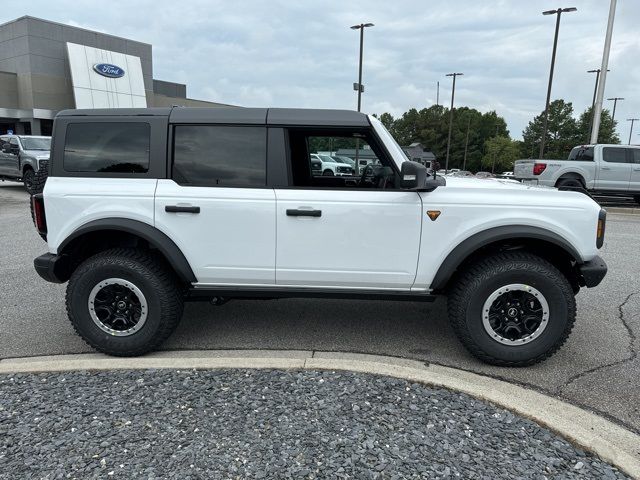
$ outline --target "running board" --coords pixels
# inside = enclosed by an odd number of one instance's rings
[[[249,287],[243,288],[235,287],[213,287],[192,287],[187,291],[186,301],[207,301],[213,299],[266,299],[289,298],[322,298],[368,300],[385,300],[427,302],[433,302],[438,296],[420,292],[381,290],[335,289],[293,288],[271,288]]]

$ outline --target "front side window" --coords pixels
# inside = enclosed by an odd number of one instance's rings
[[[51,146],[51,138],[43,137],[24,137],[21,139],[24,150],[39,150],[46,151],[50,150]]]
[[[147,173],[149,166],[150,136],[150,125],[145,123],[90,122],[92,123],[72,123],[67,126],[63,161],[64,169],[69,172],[127,173]]]
[[[266,185],[266,127],[194,125],[177,125],[174,131],[174,149],[172,177],[178,184],[190,186],[252,187],[262,187]]]
[[[626,149],[622,148],[614,147],[603,147],[603,161],[610,163],[627,163]]]

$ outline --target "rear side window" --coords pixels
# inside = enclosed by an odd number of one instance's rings
[[[122,123],[92,122],[90,123],[72,123],[67,126],[63,161],[64,169],[69,172],[131,173],[147,173],[149,166],[150,134],[150,125],[146,123]]]
[[[576,147],[572,149],[569,155],[568,160],[579,161],[594,161],[594,152],[593,147],[580,147]]]
[[[266,185],[266,127],[179,125],[174,129],[174,152],[172,172],[172,178],[181,185],[194,186],[249,187],[262,187]]]
[[[610,163],[627,163],[627,158],[626,149],[622,148],[612,147],[603,147],[603,161]]]

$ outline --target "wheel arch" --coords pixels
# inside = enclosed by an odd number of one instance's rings
[[[58,255],[65,256],[70,259],[68,277],[81,261],[96,253],[116,246],[133,247],[144,247],[157,250],[175,272],[180,280],[190,283],[197,281],[192,269],[183,253],[175,243],[163,232],[151,225],[137,220],[118,218],[106,218],[89,222],[79,227],[58,245]]]
[[[575,179],[581,182],[582,186],[586,188],[586,180],[583,174],[579,172],[575,171],[566,171],[568,172],[563,172],[557,179],[555,183],[556,188],[560,182],[565,179]]]
[[[575,289],[579,289],[579,280],[576,276],[573,266],[577,263],[583,263],[580,254],[568,241],[558,234],[540,227],[524,225],[509,225],[490,228],[477,233],[460,242],[447,256],[440,266],[430,286],[432,291],[437,292],[446,290],[450,282],[455,276],[456,272],[470,262],[482,256],[498,251],[525,249],[539,255],[555,264],[570,280]]]

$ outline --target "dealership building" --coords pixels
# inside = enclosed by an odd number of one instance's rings
[[[155,79],[153,73],[152,45],[146,43],[36,18],[25,16],[0,25],[0,134],[11,132],[22,134],[47,135],[51,133],[53,118],[59,110],[74,108],[105,108],[191,106],[213,107],[226,105],[187,98],[185,84]]]

